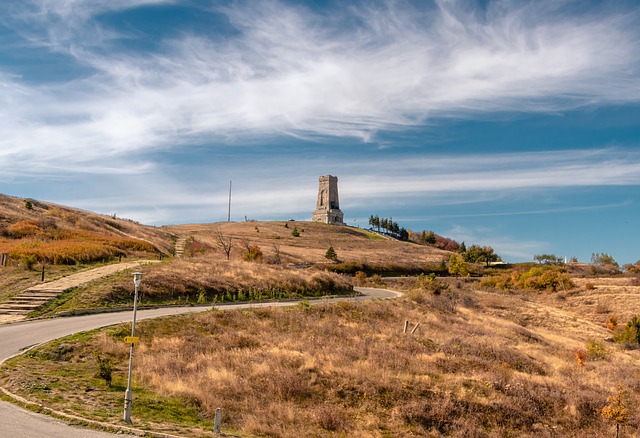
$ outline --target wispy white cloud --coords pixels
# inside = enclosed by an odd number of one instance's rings
[[[493,111],[558,111],[578,106],[640,101],[639,9],[597,9],[568,14],[569,2],[490,2],[487,11],[477,12],[456,1],[438,1],[435,7],[416,7],[404,2],[356,4],[327,16],[283,2],[236,2],[221,8],[211,2],[214,12],[225,15],[237,32],[226,35],[186,33],[159,41],[159,48],[150,52],[116,51],[115,39],[135,39],[137,35],[99,23],[100,14],[167,2],[160,0],[114,1],[37,0],[12,4],[4,21],[22,28],[27,43],[61,53],[89,70],[68,81],[33,84],[0,72],[3,105],[0,109],[0,166],[2,170],[29,162],[32,169],[58,167],[64,170],[93,163],[96,173],[120,165],[123,156],[166,148],[180,148],[214,139],[218,144],[259,135],[290,135],[305,138],[320,136],[354,137],[372,141],[378,131],[430,123],[434,117],[465,117]],[[585,174],[579,170],[547,175],[552,181]],[[460,175],[451,184],[471,185],[475,175]],[[530,176],[521,173],[520,181],[510,178],[516,185],[531,186]],[[407,187],[415,182],[398,180],[394,184]]]
[[[569,188],[595,186],[628,185],[640,185],[640,156],[639,152],[612,148],[597,150],[574,150],[547,152],[470,155],[456,157],[420,156],[411,156],[381,161],[362,161],[345,166],[344,172],[352,183],[342,191],[357,197],[401,196],[432,195],[487,192],[499,196],[506,192],[552,188]]]
[[[307,219],[314,208],[317,189],[317,175],[326,174],[329,167],[332,174],[338,175],[341,206],[351,221],[355,216],[353,212],[363,210],[371,214],[371,206],[398,212],[396,219],[412,223],[453,220],[470,217],[527,215],[614,209],[627,204],[600,202],[576,205],[557,204],[553,198],[555,193],[564,193],[580,188],[587,190],[604,186],[636,186],[640,184],[640,151],[611,148],[598,150],[475,155],[458,157],[436,156],[414,156],[380,161],[366,158],[328,165],[323,159],[318,161],[276,157],[241,164],[241,170],[224,170],[224,165],[210,169],[208,165],[192,165],[189,171],[181,172],[169,167],[156,166],[150,169],[129,174],[115,173],[84,184],[81,192],[71,191],[60,202],[106,213],[104,207],[144,222],[155,224],[195,221],[225,220],[227,212],[229,179],[233,179],[233,217],[237,220],[246,216],[257,219],[280,218]],[[412,218],[409,206],[427,205],[431,208],[499,203],[505,203],[520,206],[510,209],[471,211],[435,217],[427,211],[420,211],[421,219]]]

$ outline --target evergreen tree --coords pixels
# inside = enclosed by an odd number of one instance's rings
[[[338,260],[338,258],[337,254],[334,249],[333,246],[330,246],[326,252],[324,257],[335,262],[339,261]]]

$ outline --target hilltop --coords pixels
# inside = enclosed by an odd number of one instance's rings
[[[438,263],[449,258],[451,252],[424,245],[420,245],[410,242],[403,242],[375,232],[347,226],[328,225],[323,223],[290,221],[268,222],[228,222],[209,224],[197,224],[162,227],[171,233],[203,242],[215,250],[219,250],[221,238],[233,238],[232,256],[241,258],[244,250],[248,246],[257,245],[265,256],[272,257],[279,253],[282,262],[298,264],[326,264],[331,263],[325,256],[329,247],[333,247],[339,260],[344,263],[379,265],[395,265],[407,267],[422,267],[426,264]]]
[[[19,243],[38,241],[45,245],[53,241],[95,241],[98,235],[103,238],[102,243],[118,246],[118,239],[134,239],[150,244],[140,249],[151,253],[155,252],[169,255],[174,253],[176,240],[181,237],[187,246],[197,240],[205,245],[193,250],[193,254],[207,252],[226,257],[221,250],[220,237],[232,238],[231,258],[242,258],[243,247],[257,245],[265,255],[279,255],[285,263],[303,264],[307,263],[327,263],[325,256],[327,249],[332,245],[341,262],[378,265],[393,264],[417,267],[425,263],[437,263],[447,259],[451,253],[431,246],[402,242],[379,233],[346,226],[332,226],[320,223],[287,221],[273,222],[228,222],[208,224],[191,224],[156,227],[144,225],[134,221],[113,216],[102,215],[79,209],[31,199],[14,197],[0,194],[0,249],[8,253]],[[95,260],[78,260],[84,262],[96,262],[100,257]],[[293,236],[296,229],[299,237]],[[55,264],[73,264],[64,262]]]

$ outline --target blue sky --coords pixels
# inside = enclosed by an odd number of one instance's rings
[[[318,175],[338,175],[341,207],[349,224],[365,227],[371,213],[391,218],[411,230],[431,230],[462,242],[490,245],[508,261],[525,261],[542,252],[589,261],[592,252],[606,252],[623,264],[639,260],[640,163],[640,5],[634,1],[342,1],[3,0],[0,27],[0,193],[55,202],[156,225],[226,220],[229,180],[233,180],[232,220],[310,219],[315,203]]]

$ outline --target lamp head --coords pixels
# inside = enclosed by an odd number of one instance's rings
[[[138,287],[140,286],[143,273],[141,272],[136,272],[133,274],[134,278],[134,284],[137,288]]]

